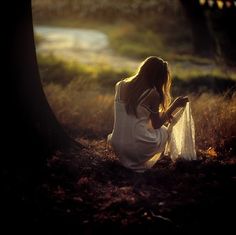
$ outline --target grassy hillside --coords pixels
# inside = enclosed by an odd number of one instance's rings
[[[118,2],[113,0],[95,1],[91,1],[73,0],[75,1],[64,0],[59,2],[54,0],[45,1],[33,0],[33,16],[35,24],[68,27],[73,27],[98,29],[108,34],[112,48],[116,50],[119,54],[134,58],[144,58],[152,54],[160,55],[169,60],[175,59],[180,60],[186,59],[204,61],[202,58],[195,58],[192,56],[191,31],[189,24],[184,17],[181,6],[178,1],[150,0],[146,1],[134,0],[123,0]]]
[[[133,73],[130,71],[116,71],[110,68],[94,67],[86,65],[78,65],[71,63],[65,62],[54,57],[39,57],[39,61],[41,76],[44,86],[45,92],[50,103],[58,118],[71,134],[77,137],[82,136],[96,138],[105,138],[108,133],[112,130],[113,122],[113,108],[114,86],[117,81]],[[236,118],[236,110],[235,81],[224,77],[218,73],[218,76],[208,74],[205,75],[193,73],[193,77],[190,73],[188,78],[184,78],[173,76],[173,86],[172,93],[173,97],[184,94],[190,96],[191,103],[196,127],[196,144],[199,149],[205,150],[211,147],[220,152],[228,151],[232,151],[234,141],[236,134],[235,122]]]
[[[179,95],[189,95],[196,129],[196,142],[198,161],[185,161],[180,159],[175,162],[166,157],[161,157],[154,168],[142,174],[136,173],[121,166],[114,152],[107,146],[106,137],[111,131],[113,126],[113,117],[114,85],[119,80],[134,73],[129,68],[115,69],[107,65],[101,66],[78,64],[72,61],[51,56],[38,55],[39,68],[44,89],[48,100],[57,117],[68,133],[86,147],[81,150],[71,149],[64,152],[58,151],[49,157],[45,168],[43,182],[34,193],[34,200],[29,203],[23,194],[24,210],[28,208],[31,223],[39,234],[116,234],[194,234],[222,232],[228,234],[234,229],[234,214],[236,207],[235,199],[236,193],[236,161],[235,157],[236,125],[236,74],[235,70],[224,67],[218,58],[220,66],[213,65],[212,59],[195,57],[192,53],[191,37],[188,25],[183,20],[177,0],[102,0],[33,0],[34,24],[80,28],[97,29],[107,34],[113,49],[120,54],[141,60],[147,56],[155,54],[161,56],[169,61],[173,81],[172,94],[173,98]],[[37,44],[45,39],[37,35]]]

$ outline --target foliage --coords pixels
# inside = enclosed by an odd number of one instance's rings
[[[79,0],[62,0],[59,2],[56,0],[33,0],[33,11],[35,16],[36,14],[39,18],[44,10],[44,16],[50,17],[51,16],[65,16],[69,14],[77,15],[77,17],[83,17],[90,18],[88,17],[101,18],[107,18],[110,20],[117,17],[123,17],[130,18],[158,12],[160,14],[164,14],[168,13],[170,15],[177,11],[179,5],[177,1],[173,3],[173,0],[149,0],[145,1],[139,0],[121,0],[118,2],[114,0],[85,0],[87,1]]]
[[[109,87],[114,86],[117,81],[130,75],[130,71],[122,69],[115,70],[107,66],[99,66],[79,65],[74,62],[67,62],[52,55],[50,56],[45,56],[39,55],[38,60],[41,78],[44,85],[54,83],[62,86],[66,86],[72,82],[76,89],[87,89],[98,85],[104,87]]]
[[[187,54],[192,54],[191,35],[191,29],[183,14],[182,9],[178,1],[165,0],[150,0],[146,1],[136,0],[130,0],[114,1],[116,0],[90,1],[75,0],[73,1],[63,0],[59,2],[54,0],[45,1],[33,0],[33,12],[35,24],[49,24],[74,27],[80,27],[84,28],[84,24],[88,26],[87,20],[90,22],[89,28],[99,28],[98,21],[102,25],[110,25],[110,28],[103,29],[110,37],[112,47],[121,54],[132,57],[141,58],[151,54],[167,55],[167,59],[171,59],[172,54],[182,53]]]
[[[143,29],[140,31],[135,25],[128,23],[124,23],[119,26],[112,29],[107,33],[110,39],[111,45],[116,51],[122,55],[135,58],[144,58],[151,55],[161,55],[165,56],[164,48],[162,38],[152,31],[147,29]]]

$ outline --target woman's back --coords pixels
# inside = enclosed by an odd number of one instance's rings
[[[141,63],[136,74],[116,84],[116,89],[114,105],[114,124],[112,133],[108,135],[108,141],[112,146],[116,154],[123,165],[133,170],[141,172],[153,166],[160,155],[166,149],[172,160],[182,155],[186,159],[196,159],[194,136],[194,127],[191,114],[190,106],[185,104],[189,102],[188,97],[179,97],[171,103],[170,92],[171,80],[168,65],[168,63],[159,57],[154,56],[150,56]],[[173,113],[179,108],[185,108],[174,114]],[[167,130],[165,123],[170,123]],[[163,113],[158,113],[160,108]]]
[[[149,124],[150,118],[150,112],[145,104],[141,102],[137,107],[137,116],[126,113],[126,105],[125,100],[126,92],[129,92],[129,88],[125,81],[121,81],[116,84],[116,89],[114,105],[114,124],[112,133],[108,136],[108,140],[111,144],[114,150],[119,157],[122,163],[129,168],[136,169],[146,169],[146,164],[155,154],[163,151],[165,143],[167,140],[167,132],[165,128],[156,129],[150,128]],[[149,90],[144,91],[143,96],[147,95],[152,92],[152,89],[147,89]]]

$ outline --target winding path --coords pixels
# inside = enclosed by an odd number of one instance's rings
[[[110,47],[109,42],[107,35],[101,32],[96,30],[84,29],[77,29],[56,27],[40,26],[35,26],[34,29],[36,34],[39,34],[43,39],[37,47],[37,51],[43,54],[52,54],[64,59],[69,60],[77,61],[80,63],[95,65],[104,66],[108,65],[113,67],[120,68],[130,67],[132,69],[138,65],[139,61],[132,60],[128,58],[117,55]]]
[[[49,55],[51,54],[63,59],[78,62],[81,64],[95,65],[100,66],[108,66],[117,69],[127,68],[132,71],[136,69],[140,61],[125,57],[119,55],[112,50],[110,46],[109,40],[107,35],[100,31],[88,29],[70,28],[42,26],[35,26],[34,29],[36,34],[40,35],[43,39],[37,47],[37,51],[43,54]],[[210,74],[217,65],[211,64],[195,64],[188,61],[183,62],[171,62],[172,71],[178,73],[178,68],[185,71],[196,70],[203,71]]]

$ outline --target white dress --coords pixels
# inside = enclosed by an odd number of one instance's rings
[[[150,111],[145,107],[141,105],[138,105],[137,110],[137,114],[138,118],[133,115],[128,115],[126,111],[125,104],[120,99],[120,88],[121,82],[116,83],[116,89],[114,105],[114,124],[112,133],[107,136],[108,143],[110,143],[121,162],[125,167],[132,169],[138,172],[142,172],[149,168],[153,166],[158,158],[165,149],[166,144],[168,136],[167,128],[163,126],[159,129],[148,128],[148,123],[150,119]]]
[[[192,117],[190,104],[191,103],[187,102],[186,106],[179,111],[175,116],[174,120],[173,120],[168,128],[169,139],[168,140],[165,150],[165,155],[169,155],[173,161],[180,157],[187,160],[196,160],[197,158],[195,147],[195,129],[193,117]]]
[[[173,160],[183,153],[182,149],[176,142],[176,134],[179,130],[184,131],[181,128],[173,129],[185,112],[179,112],[172,125],[168,128],[164,126],[158,129],[149,128],[148,124],[150,120],[150,112],[146,106],[139,104],[137,108],[137,117],[133,115],[128,115],[125,108],[125,103],[120,100],[120,90],[121,82],[117,82],[115,89],[116,88],[114,104],[114,124],[112,133],[108,135],[107,139],[108,143],[112,146],[114,151],[118,157],[120,161],[124,166],[137,172],[143,172],[153,166],[163,152],[170,155]],[[195,151],[195,144],[194,149]]]

